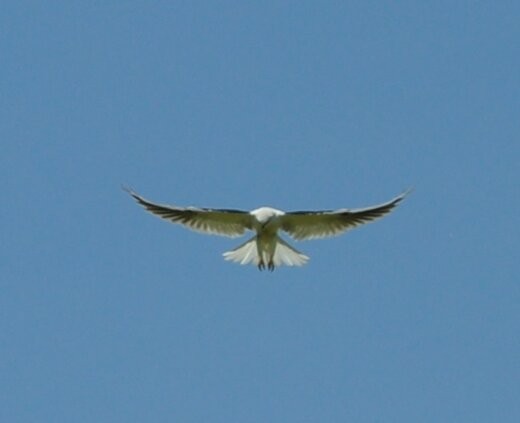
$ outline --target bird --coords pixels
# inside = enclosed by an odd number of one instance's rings
[[[222,209],[191,207],[182,207],[151,202],[127,187],[123,187],[137,203],[153,214],[170,222],[177,223],[197,232],[234,238],[241,236],[247,231],[252,231],[254,236],[234,249],[223,253],[224,259],[244,265],[249,264],[256,265],[260,271],[267,268],[271,272],[281,265],[294,266],[302,266],[308,262],[309,257],[288,244],[278,233],[283,232],[296,241],[317,239],[336,236],[361,225],[378,219],[390,213],[405,197],[411,190],[406,191],[387,202],[366,208],[311,211],[293,211],[287,212],[270,207],[262,207],[249,211],[233,209]]]

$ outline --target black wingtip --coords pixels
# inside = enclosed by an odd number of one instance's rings
[[[134,194],[134,190],[129,186],[127,185],[121,184],[121,189],[131,195]]]
[[[392,201],[394,204],[398,204],[399,203],[403,200],[410,194],[414,191],[414,187],[411,187],[405,190]]]
[[[413,187],[410,187],[404,191],[401,195],[403,198],[407,196],[412,193],[415,189],[415,187],[411,186]]]
[[[131,196],[139,203],[142,204],[145,202],[143,198],[139,195],[130,187],[122,184],[121,187],[122,190],[126,192]]]

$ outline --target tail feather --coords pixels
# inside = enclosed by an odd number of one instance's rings
[[[267,251],[262,251],[262,255],[258,253],[257,237],[255,236],[236,248],[223,254],[225,260],[232,261],[243,265],[250,264],[258,266],[262,265],[267,265],[271,262],[276,267],[283,265],[292,266],[303,266],[309,259],[309,257],[295,249],[282,239],[276,236],[276,244],[273,256],[269,257]],[[264,256],[262,261],[261,255]]]
[[[277,266],[284,264],[288,266],[301,266],[307,263],[309,257],[295,249],[282,239],[278,237],[277,244],[274,255],[273,260],[272,259],[274,265]]]
[[[232,250],[224,253],[223,254],[225,260],[232,261],[244,265],[250,263],[254,265],[258,265],[260,261],[260,258],[258,254],[256,240],[256,236],[249,240]]]

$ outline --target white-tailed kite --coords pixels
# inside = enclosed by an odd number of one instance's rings
[[[180,207],[153,203],[145,199],[130,189],[124,188],[132,197],[147,210],[164,219],[181,224],[195,231],[210,234],[234,237],[242,236],[246,230],[256,232],[255,236],[233,250],[223,253],[224,259],[243,264],[254,264],[261,270],[268,268],[271,272],[279,265],[298,266],[304,265],[310,258],[293,248],[278,235],[279,230],[285,232],[295,240],[306,240],[336,236],[350,229],[377,219],[391,212],[406,196],[406,192],[383,204],[363,209],[344,209],[320,211],[302,211],[286,212],[269,207],[261,207],[250,212],[231,209],[217,209],[190,207]]]

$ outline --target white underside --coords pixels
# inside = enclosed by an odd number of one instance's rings
[[[255,236],[235,249],[227,252],[223,253],[225,260],[232,261],[243,265],[250,264],[258,266],[261,262],[266,265],[271,262],[276,267],[283,265],[292,266],[303,266],[310,258],[302,253],[301,253],[277,236],[274,241],[275,243],[274,254],[270,258],[270,254],[267,250],[262,251],[262,256],[259,254],[257,244],[257,237]]]

